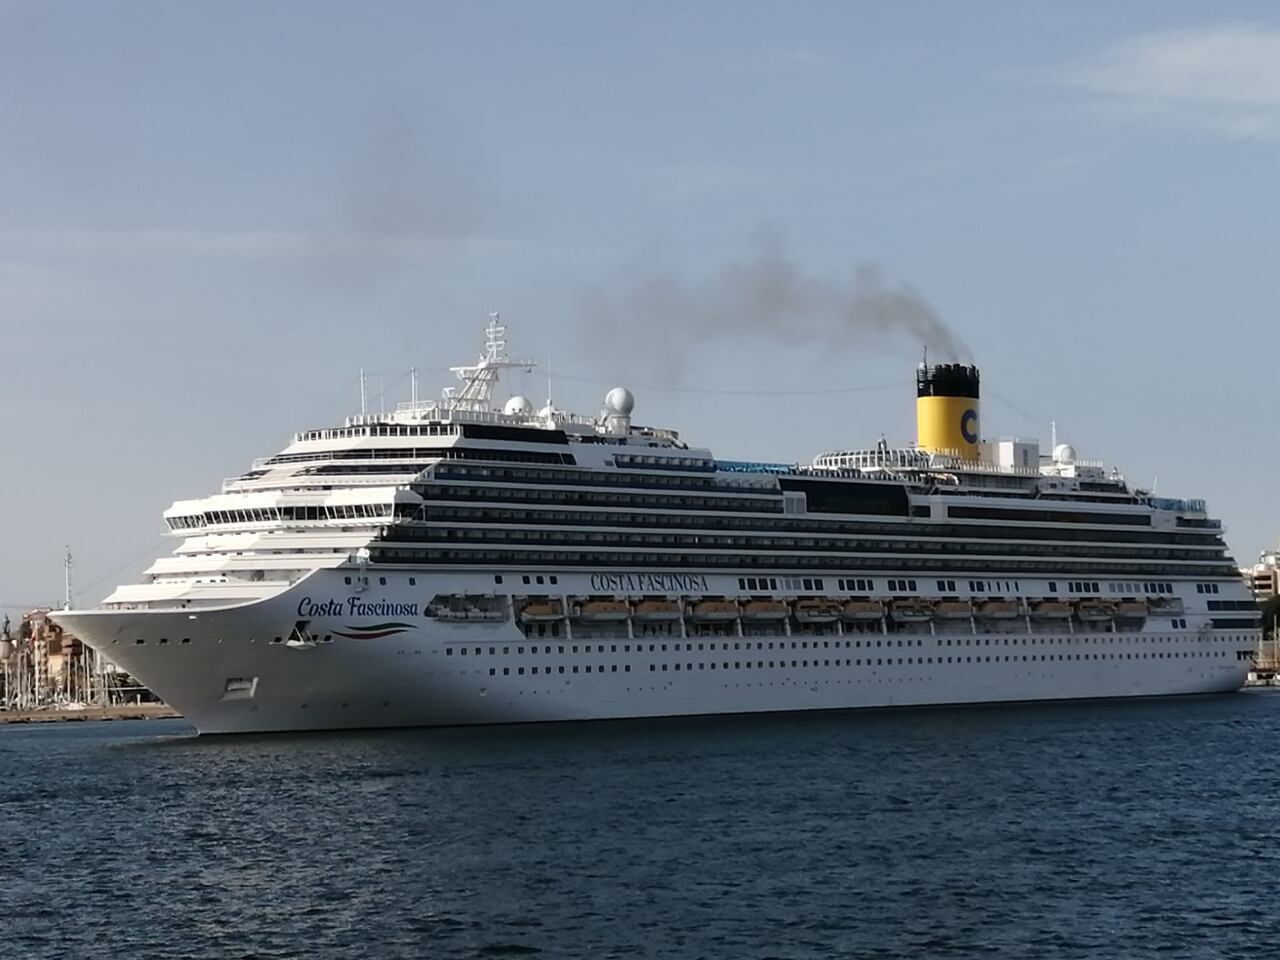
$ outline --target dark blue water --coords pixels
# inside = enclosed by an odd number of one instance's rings
[[[0,958],[351,957],[912,957],[1277,957],[1280,945],[1273,912],[1280,903],[1280,781],[1275,746],[1280,735],[1280,696],[1261,693],[1183,701],[197,740],[180,721],[0,728]]]

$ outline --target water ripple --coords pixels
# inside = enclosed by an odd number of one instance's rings
[[[1273,957],[1269,890],[1280,859],[1275,751],[1280,695],[1249,695],[1153,703],[689,720],[340,735],[195,739],[180,722],[7,728],[0,736],[0,956],[68,960],[129,955],[143,957],[479,958],[532,956],[610,958],[1035,958]]]

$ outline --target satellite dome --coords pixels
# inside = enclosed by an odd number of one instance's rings
[[[508,415],[528,416],[533,413],[534,409],[533,403],[527,398],[523,396],[513,396],[504,405],[503,412]]]
[[[1053,459],[1059,463],[1071,463],[1075,461],[1076,457],[1076,452],[1072,446],[1065,443],[1057,445],[1053,451]]]
[[[554,407],[549,403],[538,411],[538,416],[545,419],[551,419],[554,413]]]
[[[604,400],[605,408],[610,415],[623,416],[628,416],[632,413],[635,403],[634,395],[628,389],[621,387],[615,387],[609,391]]]

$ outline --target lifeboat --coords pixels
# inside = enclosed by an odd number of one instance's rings
[[[426,615],[435,619],[458,622],[477,621],[496,621],[505,620],[507,615],[505,601],[500,601],[493,597],[461,595],[438,596],[427,606]]]
[[[734,601],[722,598],[704,600],[692,603],[690,613],[693,620],[704,622],[731,621],[737,619],[739,612],[738,604]]]
[[[1037,620],[1069,619],[1073,613],[1071,604],[1065,601],[1053,600],[1042,600],[1031,605],[1031,616]]]
[[[1147,602],[1142,600],[1121,600],[1116,607],[1116,616],[1124,618],[1139,619],[1143,619],[1147,617],[1149,612],[1149,608]]]
[[[582,602],[572,610],[575,619],[590,622],[613,622],[624,621],[630,616],[631,610],[629,604],[625,601],[613,599],[591,600]]]
[[[650,622],[657,621],[671,621],[680,619],[681,615],[680,605],[676,601],[652,599],[648,600],[642,600],[636,603],[632,615],[634,620]]]
[[[561,599],[530,600],[523,607],[520,614],[521,620],[525,622],[560,620],[564,615],[564,608]]]
[[[796,621],[804,623],[830,623],[838,619],[842,614],[842,607],[838,601],[826,598],[804,598],[794,601],[793,610]]]
[[[1152,598],[1148,601],[1149,613],[1157,615],[1181,615],[1184,611],[1184,606],[1181,598],[1173,597]]]
[[[937,602],[934,609],[936,617],[943,619],[969,619],[973,614],[972,606],[968,601],[948,600]]]
[[[1082,600],[1077,603],[1077,615],[1081,621],[1093,622],[1110,620],[1114,614],[1114,608],[1111,603],[1101,600]]]
[[[775,621],[784,619],[791,613],[785,602],[774,600],[749,600],[742,604],[741,615],[743,620],[760,621]]]
[[[1019,616],[1018,604],[1014,601],[1000,600],[989,600],[979,604],[978,609],[978,615],[984,619],[1011,619]]]
[[[841,614],[842,618],[848,621],[875,621],[883,618],[885,611],[883,603],[879,601],[861,600],[850,600],[843,604]]]
[[[929,621],[933,616],[933,606],[930,601],[919,599],[903,599],[891,601],[891,615],[896,622],[922,622]]]
[[[462,622],[489,622],[505,620],[506,616],[504,610],[486,608],[470,605],[458,607],[429,608],[428,615],[439,620]]]

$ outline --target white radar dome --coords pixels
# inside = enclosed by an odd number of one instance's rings
[[[503,412],[508,415],[514,415],[527,416],[532,414],[534,410],[534,405],[528,398],[521,396],[513,396],[504,404]]]
[[[629,416],[633,411],[635,404],[634,396],[628,389],[621,387],[615,387],[608,392],[604,401],[606,409],[610,414],[620,416]]]
[[[1059,463],[1073,463],[1076,459],[1076,452],[1072,446],[1065,443],[1057,445],[1053,451],[1053,459]]]

